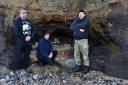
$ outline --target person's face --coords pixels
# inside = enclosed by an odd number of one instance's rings
[[[82,19],[85,17],[85,13],[83,12],[79,12],[79,18]]]
[[[47,40],[49,40],[50,34],[46,33],[48,34],[45,34],[44,38]]]
[[[26,19],[27,17],[27,11],[26,10],[22,10],[21,9],[20,14],[21,19]]]

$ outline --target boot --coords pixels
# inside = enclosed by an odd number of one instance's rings
[[[80,70],[80,65],[76,65],[75,68],[72,69],[73,72],[76,73],[74,72],[79,72]]]
[[[83,68],[82,73],[86,75],[89,71],[89,66],[83,65]]]

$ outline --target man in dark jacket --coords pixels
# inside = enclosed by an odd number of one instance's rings
[[[32,38],[34,35],[32,23],[27,19],[27,13],[26,9],[21,9],[20,12],[20,17],[19,17],[13,21],[13,25],[14,39],[14,46],[15,54],[14,63],[13,65],[15,66],[11,67],[15,70],[17,70],[23,68],[27,68],[29,66],[30,60],[30,55],[32,42]],[[23,53],[23,57],[22,55]]]
[[[74,68],[73,69],[74,73],[75,72],[82,70],[80,68],[82,63],[81,60],[80,55],[82,52],[82,56],[83,60],[84,60],[82,73],[86,74],[86,72],[87,74],[89,70],[89,66],[88,51],[88,46],[89,48],[88,41],[88,37],[89,23],[90,25],[89,19],[84,15],[86,14],[84,10],[80,10],[79,13],[79,17],[75,19],[73,23],[71,24],[70,28],[74,33],[75,42],[74,49],[74,55],[76,63],[76,67]]]
[[[43,38],[40,39],[38,43],[37,53],[37,57],[39,61],[40,62],[45,65],[48,64],[48,65],[52,65],[54,62],[55,58],[57,54],[57,51],[52,49],[54,48],[53,47],[50,41],[49,42],[50,33],[47,31],[46,30],[43,34]]]

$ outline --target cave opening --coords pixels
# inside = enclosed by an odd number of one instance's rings
[[[35,37],[35,41],[38,41],[42,36],[43,31],[47,31],[46,30],[50,32],[51,33],[50,40],[51,41],[53,45],[61,45],[68,44],[73,45],[74,40],[73,37],[73,33],[70,29],[70,25],[71,24],[60,21],[51,21],[53,20],[46,22],[45,24],[43,23],[35,23],[36,27],[35,32],[36,30]]]

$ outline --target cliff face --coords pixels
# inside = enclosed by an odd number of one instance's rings
[[[68,20],[72,18],[74,18],[74,17],[77,13],[75,12],[79,9],[86,9],[84,10],[89,11],[95,13],[95,16],[100,16],[105,14],[105,15],[109,12],[106,10],[101,10],[103,9],[107,9],[109,4],[112,3],[119,2],[123,3],[124,2],[125,4],[126,0],[0,0],[0,8],[3,8],[6,13],[8,16],[9,20],[12,20],[13,16],[17,14],[18,13],[18,9],[22,7],[27,7],[30,13],[29,13],[31,18],[34,19],[41,19],[46,18],[48,20],[52,19],[57,20]]]
[[[87,15],[90,19],[91,22],[89,39],[90,41],[90,53],[91,65],[92,69],[102,70],[103,71],[111,75],[127,78],[127,75],[125,75],[128,71],[128,69],[126,69],[126,64],[127,66],[128,62],[123,60],[128,60],[127,58],[128,38],[128,9],[128,0],[0,0],[0,14],[4,13],[5,16],[1,16],[5,18],[6,18],[5,24],[6,32],[5,37],[3,38],[1,34],[2,39],[6,38],[4,41],[1,41],[3,47],[4,49],[0,52],[2,56],[1,56],[0,60],[2,64],[6,64],[8,66],[10,63],[9,59],[6,63],[2,61],[4,61],[8,58],[11,58],[13,54],[10,45],[10,43],[6,45],[3,46],[3,45],[6,41],[6,43],[11,42],[12,37],[12,31],[11,26],[12,28],[12,22],[15,16],[17,16],[20,8],[25,6],[28,10],[28,17],[31,19],[35,26],[36,34],[39,35],[42,30],[47,29],[56,31],[52,34],[58,34],[58,36],[69,35],[69,27],[73,19],[77,16],[77,12],[79,9],[83,9],[87,11]],[[122,70],[123,68],[125,72],[122,75]],[[3,52],[5,51],[6,56],[5,58]],[[119,63],[123,63],[122,65]],[[63,38],[64,39],[68,37]]]

